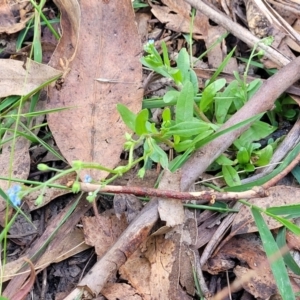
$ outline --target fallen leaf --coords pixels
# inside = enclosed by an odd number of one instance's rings
[[[82,230],[76,228],[63,236],[60,240],[55,243],[55,247],[51,247],[51,251],[47,250],[41,257],[36,264],[36,268],[43,269],[47,266],[53,263],[58,263],[79,253],[90,248],[91,247],[84,243],[84,236]],[[3,281],[4,282],[12,278],[20,269],[24,263],[24,257],[20,257],[19,259],[11,261],[5,265]]]
[[[191,15],[190,17],[191,10],[191,6],[183,0],[161,0],[167,6],[152,5],[151,11],[155,16],[161,23],[166,23],[166,28],[170,29],[177,32],[183,33],[189,33],[191,29]],[[193,27],[193,31],[194,37],[201,38],[207,34],[208,22],[208,18],[200,12],[198,10],[194,19]]]
[[[24,15],[22,4],[18,3],[18,5],[12,5],[5,0],[0,0],[0,33],[12,34],[24,29],[28,21],[32,18],[34,14],[32,13],[30,14],[25,18],[21,16]],[[19,18],[19,22],[17,22],[17,16],[21,18]],[[24,7],[24,2],[23,5]]]
[[[150,289],[150,284],[151,266],[149,261],[144,255],[144,254],[139,247],[128,259],[125,264],[120,267],[119,271],[121,278],[128,281],[137,291],[143,298],[145,300],[151,300]]]
[[[209,259],[204,269],[205,270],[212,274],[218,274],[232,268],[237,277],[237,281],[241,280],[242,283],[244,289],[257,298],[267,299],[269,297],[277,291],[276,284],[260,239],[254,234],[245,234],[233,238],[223,246],[216,256]],[[250,277],[242,280],[243,275],[255,269],[256,273],[252,272]],[[237,259],[242,266],[237,265],[235,268]]]
[[[291,204],[295,204],[299,203],[300,189],[292,187],[286,186],[277,186],[271,187],[268,191],[270,196],[263,198],[254,198],[249,200],[248,202],[261,208],[266,208],[276,206],[286,205]],[[254,232],[258,231],[249,208],[246,206],[242,206],[235,218],[232,224],[231,234],[235,235],[240,234]],[[267,224],[269,229],[273,229],[281,227],[281,223],[277,222],[272,218],[262,214],[263,217]]]
[[[85,241],[87,245],[95,246],[95,250],[98,256],[102,256],[107,250],[110,246],[114,244],[117,239],[126,228],[127,224],[126,218],[123,214],[120,220],[112,211],[108,210],[96,217],[83,217],[82,220],[85,237]]]
[[[131,1],[127,0],[119,1],[117,6],[113,1],[95,1],[81,1],[81,22],[79,30],[79,39],[76,56],[71,57],[70,48],[74,49],[76,38],[76,30],[68,27],[69,22],[63,23],[63,36],[49,64],[57,68],[61,64],[60,59],[65,57],[69,63],[70,72],[66,76],[64,83],[59,91],[54,88],[50,88],[48,109],[67,106],[75,107],[58,114],[52,114],[48,116],[48,122],[52,133],[62,153],[70,163],[79,159],[86,162],[94,162],[113,169],[119,162],[122,149],[125,141],[124,136],[126,129],[116,109],[116,103],[122,103],[135,112],[140,111],[143,92],[141,85],[142,75],[142,68],[139,60],[142,50],[135,22]],[[92,170],[90,174],[96,181],[106,177],[108,172]],[[85,170],[85,174],[90,171]]]
[[[161,220],[165,221],[167,226],[172,227],[184,223],[184,209],[181,201],[176,199],[159,199],[158,211],[160,215]],[[179,191],[181,187],[179,187],[181,176],[179,172],[172,173],[172,172],[166,170],[163,172],[168,172],[168,176],[163,176],[160,185],[160,189],[168,190],[172,190]]]
[[[46,65],[40,64],[27,58],[26,65],[21,61],[14,60],[10,59],[0,59],[0,97],[6,97],[10,95],[27,95],[35,90],[43,84],[48,81],[54,80],[58,78],[62,75],[62,72],[55,69]]]
[[[207,33],[207,37],[204,39],[205,43],[207,49],[211,48],[207,55],[209,67],[217,70],[224,60],[227,54],[227,50],[225,46],[225,50],[224,47],[223,43],[219,43],[216,45],[214,45],[216,42],[218,38],[219,38],[226,33],[226,31],[223,27],[219,26],[209,26]],[[233,71],[238,71],[238,67],[237,60],[233,57],[232,56],[223,71],[232,75]]]
[[[21,289],[16,292],[17,293],[12,296],[11,300],[21,300],[25,299],[35,283],[36,275],[35,271],[34,266],[30,260],[28,259],[24,259],[29,265],[31,270],[29,279],[26,282],[22,287]]]
[[[101,294],[103,295],[109,300],[121,299],[124,300],[142,300],[143,298],[137,294],[137,292],[134,288],[127,284],[123,283],[109,283],[105,285],[106,286],[102,289]]]

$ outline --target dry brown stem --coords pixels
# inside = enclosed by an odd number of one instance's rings
[[[213,190],[208,191],[194,192],[179,192],[172,190],[163,190],[159,189],[142,187],[126,186],[114,186],[108,185],[101,188],[101,186],[97,184],[81,183],[81,190],[87,192],[93,192],[99,189],[99,192],[103,192],[119,194],[133,194],[137,196],[147,196],[165,198],[169,199],[190,200],[196,200],[196,203],[199,204],[205,203],[216,200],[220,200],[227,201],[243,199],[258,198],[268,196],[267,191],[261,188],[256,188],[243,192],[217,192]]]

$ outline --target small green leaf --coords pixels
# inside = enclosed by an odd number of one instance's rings
[[[166,92],[164,96],[163,97],[163,101],[168,104],[171,103],[175,103],[176,105],[177,101],[178,97],[179,97],[180,93],[179,91],[172,90],[167,92]]]
[[[233,165],[234,163],[234,161],[233,161],[227,157],[223,154],[222,154],[214,161],[220,165]]]
[[[246,145],[264,138],[271,134],[272,133],[276,130],[276,127],[270,125],[264,122],[260,121],[256,121],[256,122],[252,124],[250,128],[243,133],[239,138],[240,143],[246,147]]]
[[[164,150],[159,147],[156,142],[153,138],[147,138],[144,144],[144,151],[149,152],[149,158],[155,162],[160,163],[163,168],[166,169],[168,168],[168,157]]]
[[[245,165],[243,165],[244,170],[247,172],[254,172],[255,170],[255,168],[253,164],[249,163]]]
[[[145,134],[148,133],[147,127],[146,126],[146,122],[147,122],[149,117],[149,113],[147,109],[142,109],[138,114],[136,118],[135,127],[135,132],[139,135]]]
[[[177,101],[176,110],[176,122],[177,124],[182,122],[189,121],[193,118],[193,113],[194,97],[193,86],[191,82],[190,81],[186,81],[183,86],[182,90],[181,90]]]
[[[237,172],[232,166],[224,165],[222,167],[222,171],[224,178],[225,181],[229,187],[241,185],[241,182],[239,176]]]
[[[243,165],[249,163],[250,159],[249,153],[248,152],[246,148],[245,147],[241,147],[238,152],[237,155],[238,162]]]
[[[258,159],[253,163],[257,166],[263,166],[267,165],[270,161],[273,155],[273,149],[271,145],[269,145],[264,148],[260,150],[254,152],[258,157]]]
[[[171,121],[171,112],[169,107],[168,107],[164,109],[162,115],[163,122],[167,122]]]
[[[200,103],[200,110],[204,112],[206,112],[209,108],[214,99],[214,98],[218,91],[219,91],[225,86],[226,82],[227,81],[223,78],[215,81],[209,85],[204,89]]]
[[[117,109],[119,113],[120,114],[123,121],[127,126],[129,128],[133,131],[135,130],[136,114],[135,114],[132,112],[125,106],[121,104],[117,104]]]

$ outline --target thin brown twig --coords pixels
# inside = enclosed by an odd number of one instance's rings
[[[97,190],[101,192],[120,194],[133,194],[137,196],[144,196],[165,198],[169,199],[190,200],[196,200],[198,204],[210,202],[217,200],[229,201],[234,200],[255,198],[268,197],[268,191],[262,188],[254,188],[250,190],[242,192],[219,192],[212,190],[208,191],[194,192],[179,192],[171,190],[163,190],[159,189],[142,187],[126,186],[116,186],[108,185],[104,186],[99,190],[100,185],[96,184],[86,183],[80,183],[82,191],[87,192],[93,192]]]

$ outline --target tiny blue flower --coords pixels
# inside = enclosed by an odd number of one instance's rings
[[[84,177],[84,183],[88,183],[92,182],[92,179],[90,175],[86,174]]]
[[[18,206],[21,204],[21,200],[18,194],[21,190],[21,186],[19,185],[13,185],[12,187],[7,190],[7,194],[9,198],[9,199],[13,205]]]

